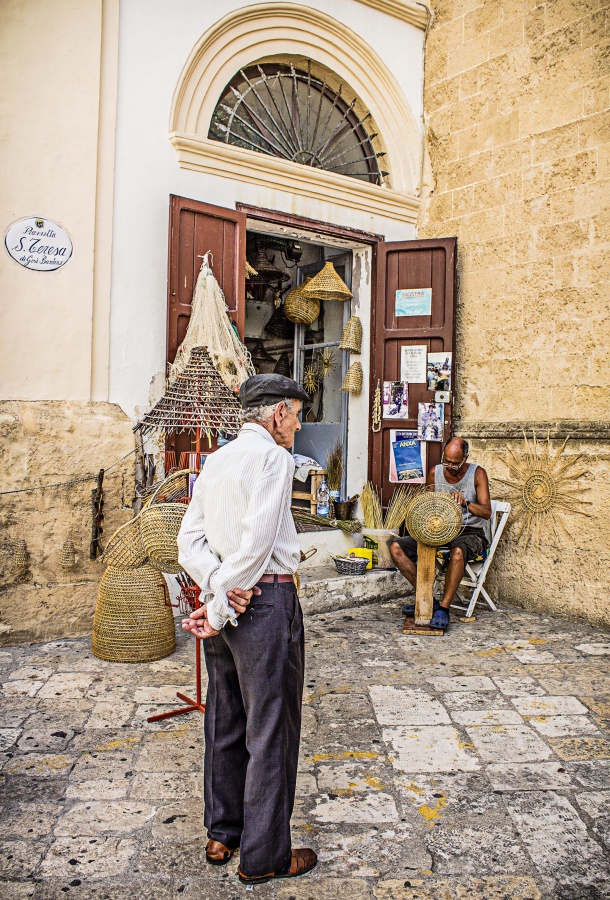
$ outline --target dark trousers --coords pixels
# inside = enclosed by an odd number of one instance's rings
[[[261,597],[253,596],[246,612],[239,617],[237,628],[228,623],[219,635],[203,641],[208,678],[205,722],[204,791],[205,808],[204,821],[209,837],[233,849],[240,845],[240,868],[245,875],[261,875],[280,869],[289,860],[291,848],[290,820],[293,810],[298,764],[304,672],[304,637],[302,611],[294,585],[290,583],[261,583]]]

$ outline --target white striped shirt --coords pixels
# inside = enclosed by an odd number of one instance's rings
[[[207,605],[207,615],[211,626],[218,631],[229,621],[237,625],[237,615],[228,602],[227,591],[237,588],[251,589],[265,573],[294,574],[300,561],[300,547],[290,507],[294,466],[292,455],[277,444],[266,429],[254,423],[247,423],[241,429],[237,438],[209,456],[195,484],[191,501],[184,517],[178,538],[179,563],[201,588],[203,594],[213,594]]]

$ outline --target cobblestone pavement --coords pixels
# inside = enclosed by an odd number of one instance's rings
[[[294,845],[316,847],[321,861],[315,873],[303,878],[269,883],[252,890],[257,897],[284,900],[484,900],[610,898],[610,636],[592,628],[514,610],[481,614],[473,624],[454,624],[444,638],[402,636],[399,603],[391,602],[306,619],[308,650],[301,774],[294,820]],[[3,690],[1,804],[1,898],[98,898],[230,900],[250,896],[236,878],[236,861],[221,869],[205,865],[201,791],[202,717],[198,714],[149,725],[146,716],[172,706],[176,689],[193,690],[193,639],[180,632],[176,654],[159,662],[136,666],[105,663],[93,658],[86,638],[0,650]]]

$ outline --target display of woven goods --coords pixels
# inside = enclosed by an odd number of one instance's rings
[[[361,351],[363,336],[363,327],[359,316],[352,316],[345,325],[340,343],[338,348],[355,353],[360,353]]]
[[[304,294],[309,297],[314,297],[321,301],[328,300],[345,301],[351,299],[353,295],[349,288],[337,273],[332,262],[328,261],[319,273],[313,277],[309,283],[303,287]]]
[[[346,373],[341,386],[341,391],[358,395],[362,392],[363,380],[363,371],[361,363],[357,361],[352,363]]]
[[[124,571],[111,567],[107,568],[100,583],[93,622],[92,649],[95,656],[108,661],[125,663],[148,662],[163,658],[173,653],[175,646],[175,632],[174,621],[165,579],[160,571],[152,566],[146,565],[131,571]]]
[[[320,301],[316,298],[309,297],[304,293],[304,289],[312,279],[308,276],[302,284],[294,288],[287,294],[284,305],[285,316],[291,321],[298,324],[310,325],[318,318],[320,311]]]
[[[139,527],[139,516],[136,516],[115,531],[110,538],[101,558],[101,562],[105,565],[124,570],[134,569],[142,566],[146,559],[146,552],[142,545]]]
[[[406,526],[410,535],[417,541],[428,546],[441,546],[453,540],[460,532],[462,528],[462,509],[451,497],[448,493],[438,492],[425,492],[418,495],[410,505],[406,517]]]
[[[186,368],[172,383],[168,384],[165,394],[153,408],[135,427],[133,431],[139,431],[145,435],[156,430],[162,430],[174,433],[198,429],[209,434],[223,431],[227,434],[237,434],[241,421],[241,408],[236,396],[225,384],[214,366],[206,349],[202,347],[193,347]]]
[[[162,572],[176,574],[183,571],[178,561],[178,554],[177,537],[187,506],[180,503],[152,503],[139,513],[140,525],[140,533],[143,547],[151,563],[159,568]]]

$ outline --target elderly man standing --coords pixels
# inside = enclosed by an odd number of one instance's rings
[[[469,445],[465,439],[455,437],[449,440],[444,446],[441,464],[434,467],[428,473],[427,483],[437,491],[449,493],[462,509],[462,532],[448,544],[450,555],[445,579],[444,596],[440,603],[434,602],[434,613],[430,625],[436,628],[446,629],[449,623],[449,607],[456,594],[465,570],[465,564],[481,555],[489,544],[484,530],[485,522],[491,518],[491,505],[487,472],[479,465],[468,463]],[[399,570],[415,588],[417,573],[417,543],[409,534],[388,544],[390,553]],[[415,606],[403,606],[403,613],[408,616],[414,614]]]
[[[307,395],[294,380],[278,375],[259,375],[249,378],[239,389],[245,422],[236,439],[209,456],[196,484],[178,539],[180,563],[210,599],[182,623],[184,629],[203,639],[208,679],[206,706],[204,775],[205,823],[209,838],[205,853],[209,864],[224,864],[240,847],[239,879],[247,885],[304,874],[316,866],[317,856],[312,849],[292,849],[290,827],[297,773],[304,671],[303,618],[293,578],[300,560],[299,544],[290,509],[294,463],[289,450],[300,427],[298,413]]]

